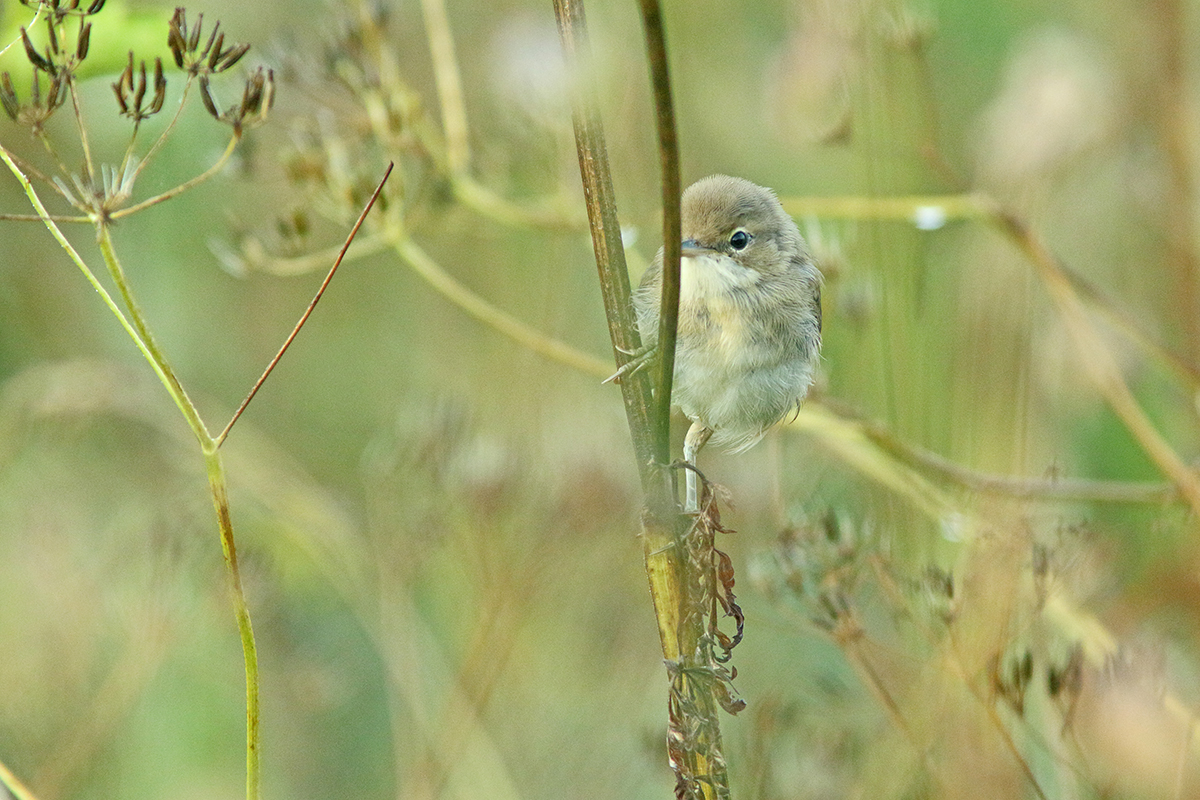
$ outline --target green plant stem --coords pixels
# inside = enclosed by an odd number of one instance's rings
[[[400,234],[393,245],[396,252],[404,262],[437,291],[461,309],[484,324],[496,330],[536,353],[585,372],[597,375],[611,374],[611,367],[593,356],[582,352],[544,334],[487,302],[471,291],[448,273],[413,240],[406,235]]]
[[[681,185],[677,137],[670,83],[663,21],[657,0],[642,0],[639,4],[642,15],[655,104],[662,187],[663,233],[663,255],[659,323],[657,336],[658,372],[656,404],[652,420],[655,434],[656,456],[665,464],[669,459],[671,393],[673,381],[680,290],[681,248],[681,216],[680,205]]]
[[[79,140],[83,155],[87,181],[94,184],[96,171],[92,155],[86,126],[83,117],[78,95],[77,84],[74,76],[68,73],[68,93],[71,99],[74,119],[76,124]]]
[[[698,800],[726,799],[731,795],[723,751],[718,704],[714,695],[715,682],[706,669],[709,661],[702,654],[701,642],[705,626],[705,591],[698,589],[710,579],[704,574],[708,560],[682,556],[691,552],[681,536],[683,526],[676,515],[675,546],[670,552],[677,555],[675,569],[682,584],[674,625],[677,648],[664,647],[664,659],[679,666],[677,671],[668,665],[672,680],[670,704],[675,706],[669,720],[669,747],[677,775],[676,794],[683,790]],[[670,417],[680,290],[681,250],[681,185],[678,142],[671,89],[664,24],[658,0],[639,0],[654,98],[661,175],[663,258],[657,350],[658,354],[655,406],[651,420],[656,457],[662,464],[670,461]]]
[[[221,540],[244,657],[247,701],[246,716],[246,748],[247,800],[257,800],[260,796],[259,723],[259,680],[257,654],[251,620],[240,576],[228,500],[225,475],[216,442],[208,432],[197,410],[183,389],[152,337],[130,289],[113,247],[107,221],[96,220],[99,246],[112,277],[133,319],[132,323],[49,215],[36,191],[5,148],[0,147],[0,156],[21,185],[39,217],[54,238],[78,267],[146,359],[197,437],[204,455],[207,475],[219,525]]]
[[[677,797],[727,798],[729,794],[716,725],[716,706],[711,681],[702,678],[703,669],[693,669],[699,638],[697,623],[705,617],[702,599],[693,596],[683,542],[689,520],[679,512],[671,472],[663,456],[669,455],[665,426],[654,424],[659,405],[651,394],[649,376],[636,372],[623,378],[621,387],[645,500],[641,532],[646,570],[660,636],[661,649],[672,681],[668,701],[669,726],[668,753],[676,774]],[[641,345],[633,312],[602,123],[592,81],[591,59],[582,0],[553,0],[567,69],[577,77],[572,94],[572,114],[579,165],[604,304],[618,367]],[[678,207],[678,180],[664,176],[665,205]],[[660,41],[650,47],[663,55],[654,81],[665,80],[665,49]],[[669,381],[659,386],[661,404],[668,403]],[[648,38],[661,38],[661,24],[655,34],[653,21],[647,31]],[[677,234],[668,233],[668,244],[680,245]],[[669,174],[670,158],[664,159]]]
[[[167,191],[131,206],[111,212],[111,219],[119,219],[136,213],[144,209],[173,198],[194,187],[210,179],[222,169],[232,155],[241,137],[239,132],[235,132],[228,143],[225,150],[217,161],[202,173]],[[143,159],[141,164],[145,164],[147,159]],[[134,172],[140,172],[140,168]]]
[[[138,178],[145,167],[153,158],[165,143],[176,126],[186,105],[190,90],[196,78],[189,74],[186,81],[174,114],[154,143],[140,160],[134,171],[134,181]],[[126,165],[122,163],[122,174]]]
[[[228,500],[226,480],[222,461],[216,443],[210,440],[210,444],[203,449],[210,488],[218,520],[223,554],[243,652],[246,690],[246,800],[259,800],[260,796],[259,695],[259,675],[257,651],[251,618],[241,579]]]
[[[133,295],[112,243],[110,226],[101,219],[96,225],[100,250],[113,281],[121,295],[147,357],[156,368],[169,392],[202,446],[206,446],[212,440],[197,410],[186,393],[157,344]]]
[[[163,370],[137,332],[108,292],[48,214],[42,201],[24,173],[20,170],[7,150],[0,146],[0,160],[4,161],[23,188],[28,198],[52,236],[66,252],[71,261],[80,269],[88,283],[92,286],[149,363],[182,412],[188,400],[175,394],[170,378]]]
[[[37,797],[0,761],[0,786],[7,790],[15,800],[37,800]]]
[[[258,800],[260,794],[259,719],[259,681],[257,652],[250,614],[240,575],[224,470],[218,449],[221,444],[210,435],[197,410],[189,398],[154,339],[134,297],[114,249],[108,224],[102,220],[97,223],[100,248],[113,280],[121,294],[146,353],[199,441],[205,460],[210,490],[217,516],[221,542],[235,615],[244,657],[246,690],[246,780],[247,800]]]

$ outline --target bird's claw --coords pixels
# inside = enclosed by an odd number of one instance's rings
[[[657,351],[655,345],[646,345],[631,351],[617,346],[618,351],[632,358],[624,364],[613,374],[604,380],[601,384],[620,383],[623,378],[633,375],[640,371],[653,361]]]

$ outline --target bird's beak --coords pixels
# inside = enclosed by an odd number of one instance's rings
[[[716,252],[713,250],[703,246],[693,239],[687,239],[682,241],[681,246],[681,257],[694,257],[707,255]]]

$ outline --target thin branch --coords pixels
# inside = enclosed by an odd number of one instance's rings
[[[240,260],[246,262],[258,271],[280,277],[291,277],[308,273],[326,265],[338,257],[344,245],[336,245],[321,250],[297,256],[259,255],[252,255]],[[390,243],[379,233],[364,233],[355,239],[355,245],[343,257],[343,262],[350,262],[383,252],[391,247]]]
[[[334,262],[309,305],[275,356],[270,362],[223,430],[215,439],[215,447],[220,448],[233,426],[240,417],[278,363],[314,310],[339,267],[347,251],[383,189],[394,167],[394,162],[389,162],[384,175],[372,194],[349,234]]]
[[[836,436],[841,425],[848,425],[897,462],[895,469],[915,468],[966,490],[1010,497],[1025,500],[1051,502],[1096,502],[1162,504],[1179,500],[1179,491],[1172,483],[1115,481],[1052,477],[1046,478],[1000,475],[975,470],[901,439],[883,425],[861,417],[827,399],[821,402],[810,401],[799,414],[811,413],[817,416],[837,414],[838,426],[804,423],[798,427],[808,430],[819,439]]]
[[[32,30],[40,18],[43,9],[46,6],[40,2],[36,7],[33,17],[30,20],[24,27],[28,30]],[[0,58],[11,48],[21,41],[21,37],[17,36],[0,50]]]
[[[240,139],[240,133],[235,132],[224,151],[217,161],[202,173],[167,191],[131,206],[117,210],[110,214],[110,219],[117,219],[134,214],[144,209],[168,200],[177,196],[214,176],[221,170],[232,155]],[[141,165],[147,162],[144,158]]]
[[[214,440],[204,450],[210,490],[218,520],[222,549],[243,653],[246,690],[246,800],[259,800],[261,779],[259,676],[257,649],[249,610],[240,573],[228,496],[226,479],[219,449]]]
[[[97,220],[96,224],[98,244],[112,279],[122,297],[131,320],[139,335],[139,339],[152,362],[165,378],[167,389],[176,400],[177,404],[202,447],[208,444],[210,435],[198,411],[175,374],[164,354],[160,349],[133,294],[112,242],[110,225],[105,220]]]
[[[72,102],[73,113],[83,154],[87,181],[94,184],[95,178],[95,168],[90,146],[88,133],[83,117],[78,92],[77,85],[74,75],[68,73],[68,92]]]
[[[175,111],[170,120],[153,144],[134,168],[134,181],[138,178],[145,167],[153,158],[160,148],[164,145],[180,119],[195,77],[189,74]]]
[[[598,377],[604,377],[612,373],[612,366],[591,355],[578,350],[556,339],[550,337],[494,306],[473,292],[448,273],[413,240],[405,234],[394,245],[397,254],[421,277],[433,288],[466,313],[532,351],[558,362]]]
[[[532,202],[519,202],[508,199],[480,183],[465,172],[449,176],[450,185],[456,199],[465,206],[491,219],[509,226],[554,230],[575,231],[587,231],[587,223],[585,219],[551,199]]]

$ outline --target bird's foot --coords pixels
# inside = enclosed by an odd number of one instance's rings
[[[620,383],[622,379],[637,373],[653,362],[657,354],[657,345],[649,344],[631,351],[620,348],[615,348],[620,352],[630,356],[630,360],[623,364],[615,373],[604,380],[601,384]]]

